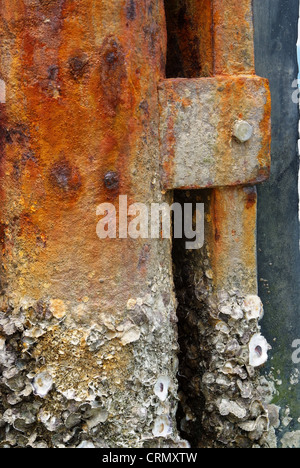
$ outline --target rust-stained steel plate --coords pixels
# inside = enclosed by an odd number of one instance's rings
[[[163,189],[199,188],[244,185],[260,183],[269,177],[270,169],[270,115],[271,105],[269,88],[267,80],[254,76],[223,77],[219,76],[212,78],[190,79],[171,79],[163,81],[159,87],[161,161]],[[249,141],[242,143],[233,136],[234,123],[240,120],[248,122],[253,128],[253,134]]]

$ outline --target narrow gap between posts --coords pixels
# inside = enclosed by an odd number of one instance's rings
[[[175,290],[178,303],[177,315],[178,319],[178,338],[180,350],[178,379],[179,385],[179,396],[180,400],[177,415],[178,429],[182,437],[190,442],[193,448],[199,444],[199,434],[203,434],[202,425],[202,414],[204,406],[204,398],[201,392],[201,376],[200,362],[201,356],[200,335],[197,325],[197,317],[201,311],[201,306],[195,294],[195,276],[201,275],[202,267],[202,252],[186,250],[186,239],[173,239],[173,262]],[[189,3],[185,0],[164,0],[166,16],[168,39],[166,78],[188,78],[200,76],[201,71],[201,59],[199,55],[199,45],[196,37],[192,39],[188,33],[191,26],[189,13],[187,9]],[[204,191],[191,190],[193,191],[174,190],[174,203],[180,203],[183,208],[184,203],[192,203],[203,202],[207,195]],[[185,42],[188,37],[189,44]]]

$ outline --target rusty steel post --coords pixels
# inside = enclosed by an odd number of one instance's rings
[[[2,0],[0,6],[0,77],[6,87],[6,103],[1,105],[1,253],[0,365],[3,370],[0,385],[0,438],[2,447],[137,447],[180,446],[175,420],[177,393],[177,340],[175,299],[173,290],[170,240],[126,238],[124,229],[118,239],[99,239],[95,230],[101,217],[96,215],[97,207],[104,202],[113,204],[118,212],[119,195],[128,196],[128,204],[169,201],[169,195],[161,195],[159,175],[159,129],[158,82],[165,76],[166,32],[163,0],[154,1],[112,0],[108,2],[78,1]]]
[[[218,189],[212,193],[211,212],[211,247],[212,263],[215,274],[215,285],[218,290],[235,288],[245,293],[252,294],[258,294],[256,251],[256,220],[257,200],[256,189],[242,187],[237,189],[225,188]],[[252,4],[250,0],[232,1],[212,0],[213,26],[214,62],[214,73],[218,75],[255,75]],[[261,130],[270,141],[270,119],[265,123],[262,122]],[[270,153],[270,147],[264,147],[261,151]],[[270,117],[270,107],[268,111]]]
[[[257,198],[255,184],[267,179],[270,169],[270,97],[267,91],[264,97],[265,116],[254,130],[245,117],[243,86],[235,98],[223,87],[220,92],[223,99],[221,108],[218,100],[198,101],[199,112],[216,114],[227,123],[219,127],[216,136],[221,143],[211,151],[211,140],[201,156],[202,167],[209,167],[208,184],[201,175],[199,184],[184,185],[176,184],[173,188],[189,190],[177,192],[175,199],[180,202],[204,202],[206,206],[206,221],[205,248],[198,252],[186,252],[181,241],[175,241],[173,258],[176,266],[175,281],[179,302],[179,333],[182,356],[180,367],[181,404],[180,415],[180,428],[195,447],[267,447],[276,445],[275,431],[271,424],[277,425],[278,409],[270,404],[270,389],[267,381],[259,375],[258,368],[266,361],[269,347],[260,330],[259,321],[263,315],[263,306],[257,294],[256,229],[256,210]],[[166,0],[169,39],[168,62],[168,79],[176,78],[176,83],[184,78],[193,78],[186,81],[185,88],[192,87],[195,77],[214,76],[234,82],[238,77],[256,80],[254,65],[252,11],[250,0],[234,1],[215,0],[191,1]],[[251,148],[256,152],[253,137],[261,133],[265,139],[256,155],[259,161],[262,155],[269,161],[262,172],[258,171],[256,179],[234,183],[239,163],[231,152],[236,144],[244,154]],[[172,159],[175,163],[163,166],[163,181],[180,180],[174,177],[182,166],[180,157],[173,151]],[[261,111],[261,105],[254,97],[250,104],[254,115]],[[228,177],[227,183],[216,183],[226,164],[230,171],[224,170]],[[173,146],[180,145],[181,139],[175,135],[171,141]],[[203,117],[202,124],[206,128],[211,115]],[[214,160],[207,162],[207,156],[214,154]],[[232,102],[239,104],[232,111]],[[250,162],[249,158],[244,164],[244,170]],[[198,171],[192,164],[191,173]],[[203,192],[191,189],[207,188]],[[196,149],[204,143],[202,138]],[[181,109],[180,102],[174,109]],[[184,173],[183,179],[191,175]],[[214,188],[208,191],[209,184]]]
[[[258,326],[264,310],[257,294],[256,261],[256,184],[269,177],[270,100],[267,81],[255,76],[251,0],[233,0],[113,0],[109,2],[74,1],[2,0],[0,7],[0,50],[1,108],[1,255],[0,365],[3,370],[0,385],[0,442],[3,447],[186,447],[176,428],[178,355],[176,303],[173,289],[171,239],[129,238],[125,225],[113,226],[106,239],[99,239],[99,219],[113,205],[118,221],[124,220],[123,203],[172,203],[174,189],[179,202],[205,202],[206,246],[200,251],[185,251],[184,238],[174,243],[175,280],[179,304],[180,380],[180,429],[195,447],[250,447],[275,445],[274,432],[269,423],[276,421],[276,409],[267,403],[268,386],[256,370],[266,361],[268,346]]]

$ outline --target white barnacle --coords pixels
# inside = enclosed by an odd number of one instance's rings
[[[5,349],[5,343],[6,343],[5,339],[1,338],[0,339],[0,351],[4,351]]]
[[[159,438],[164,437],[168,437],[172,432],[172,428],[170,424],[169,418],[166,416],[161,416],[155,420],[153,431],[152,431],[154,436]]]
[[[230,401],[226,399],[222,399],[219,405],[219,411],[222,416],[227,416],[230,414],[234,416],[238,419],[243,419],[246,417],[247,413],[246,409],[238,404],[234,401]]]
[[[253,336],[249,344],[249,362],[250,366],[255,367],[259,367],[266,363],[268,359],[268,354],[269,346],[267,340],[259,333]]]
[[[188,441],[184,440],[180,440],[178,443],[178,447],[181,448],[185,449],[189,449],[191,448],[191,444]]]
[[[170,378],[166,376],[160,376],[157,381],[154,387],[154,392],[157,397],[163,402],[167,399],[169,390],[170,382]]]
[[[217,330],[226,335],[228,335],[230,334],[230,330],[226,323],[223,321],[218,321],[216,325],[215,326],[216,330]]]
[[[39,412],[39,414],[38,416],[40,421],[45,427],[49,432],[55,432],[61,423],[60,419],[48,412],[43,409]]]
[[[89,430],[91,430],[96,427],[106,422],[109,416],[109,414],[106,409],[100,408],[96,408],[90,411],[90,417],[87,421],[86,423]]]
[[[232,312],[232,306],[230,305],[220,305],[219,308],[220,313],[222,314],[231,316]]]
[[[94,444],[92,442],[88,441],[82,441],[77,447],[77,449],[92,449],[96,448]]]
[[[121,342],[123,346],[130,344],[139,340],[141,336],[141,332],[140,328],[134,325],[129,328],[130,329],[125,330],[121,338]]]
[[[235,320],[240,320],[244,318],[244,314],[242,308],[240,306],[236,305],[233,308],[231,315],[231,317]]]
[[[33,386],[34,394],[40,396],[41,398],[45,398],[46,396],[51,390],[53,386],[53,379],[51,375],[47,372],[43,372],[41,373],[36,375],[33,381],[32,386]]]
[[[262,319],[264,314],[262,301],[261,300],[258,296],[254,295],[248,295],[244,300],[244,308],[246,313],[246,317],[248,321],[253,320],[260,320]]]

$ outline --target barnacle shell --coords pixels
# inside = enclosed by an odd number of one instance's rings
[[[5,348],[5,339],[1,338],[0,339],[0,351],[3,351]]]
[[[53,386],[53,379],[51,375],[47,372],[43,372],[35,376],[35,377],[32,384],[34,390],[34,394],[39,396],[43,398],[50,392]]]
[[[80,443],[77,447],[79,449],[89,449],[94,448],[92,449],[96,448],[92,442],[88,441],[84,441]]]
[[[160,376],[157,381],[154,388],[154,392],[157,397],[162,401],[164,401],[167,399],[168,395],[169,388],[170,384],[170,378],[166,376]]]
[[[141,332],[140,328],[134,325],[133,326],[124,332],[121,338],[121,342],[123,346],[125,346],[131,343],[135,342],[139,340],[141,336]]]
[[[266,363],[268,359],[268,352],[269,346],[266,339],[260,334],[258,333],[253,336],[249,344],[249,362],[250,366],[255,367],[259,367]]]
[[[58,319],[62,319],[66,314],[66,309],[65,305],[63,301],[58,299],[55,299],[50,301],[50,305],[49,308],[53,316]]]
[[[105,409],[101,408],[95,408],[97,409],[92,409],[90,412],[90,417],[87,421],[87,426],[90,430],[99,425],[105,423],[108,418],[109,414],[108,413]]]
[[[169,436],[172,432],[172,428],[170,424],[169,418],[166,416],[161,416],[155,420],[153,431],[154,438],[155,437],[161,437],[163,438]]]
[[[234,416],[239,419],[243,419],[246,417],[247,413],[246,409],[242,407],[238,404],[236,402],[225,399],[223,399],[220,403],[219,407],[219,411],[222,416],[227,416],[230,414]]]
[[[44,425],[47,430],[54,433],[59,426],[61,422],[56,416],[51,415],[51,413],[42,409],[39,413],[39,418],[40,422]]]
[[[256,320],[260,320],[262,319],[264,314],[262,301],[261,300],[258,296],[254,295],[247,295],[244,301],[244,308],[246,313],[246,317],[248,321],[256,319]]]

